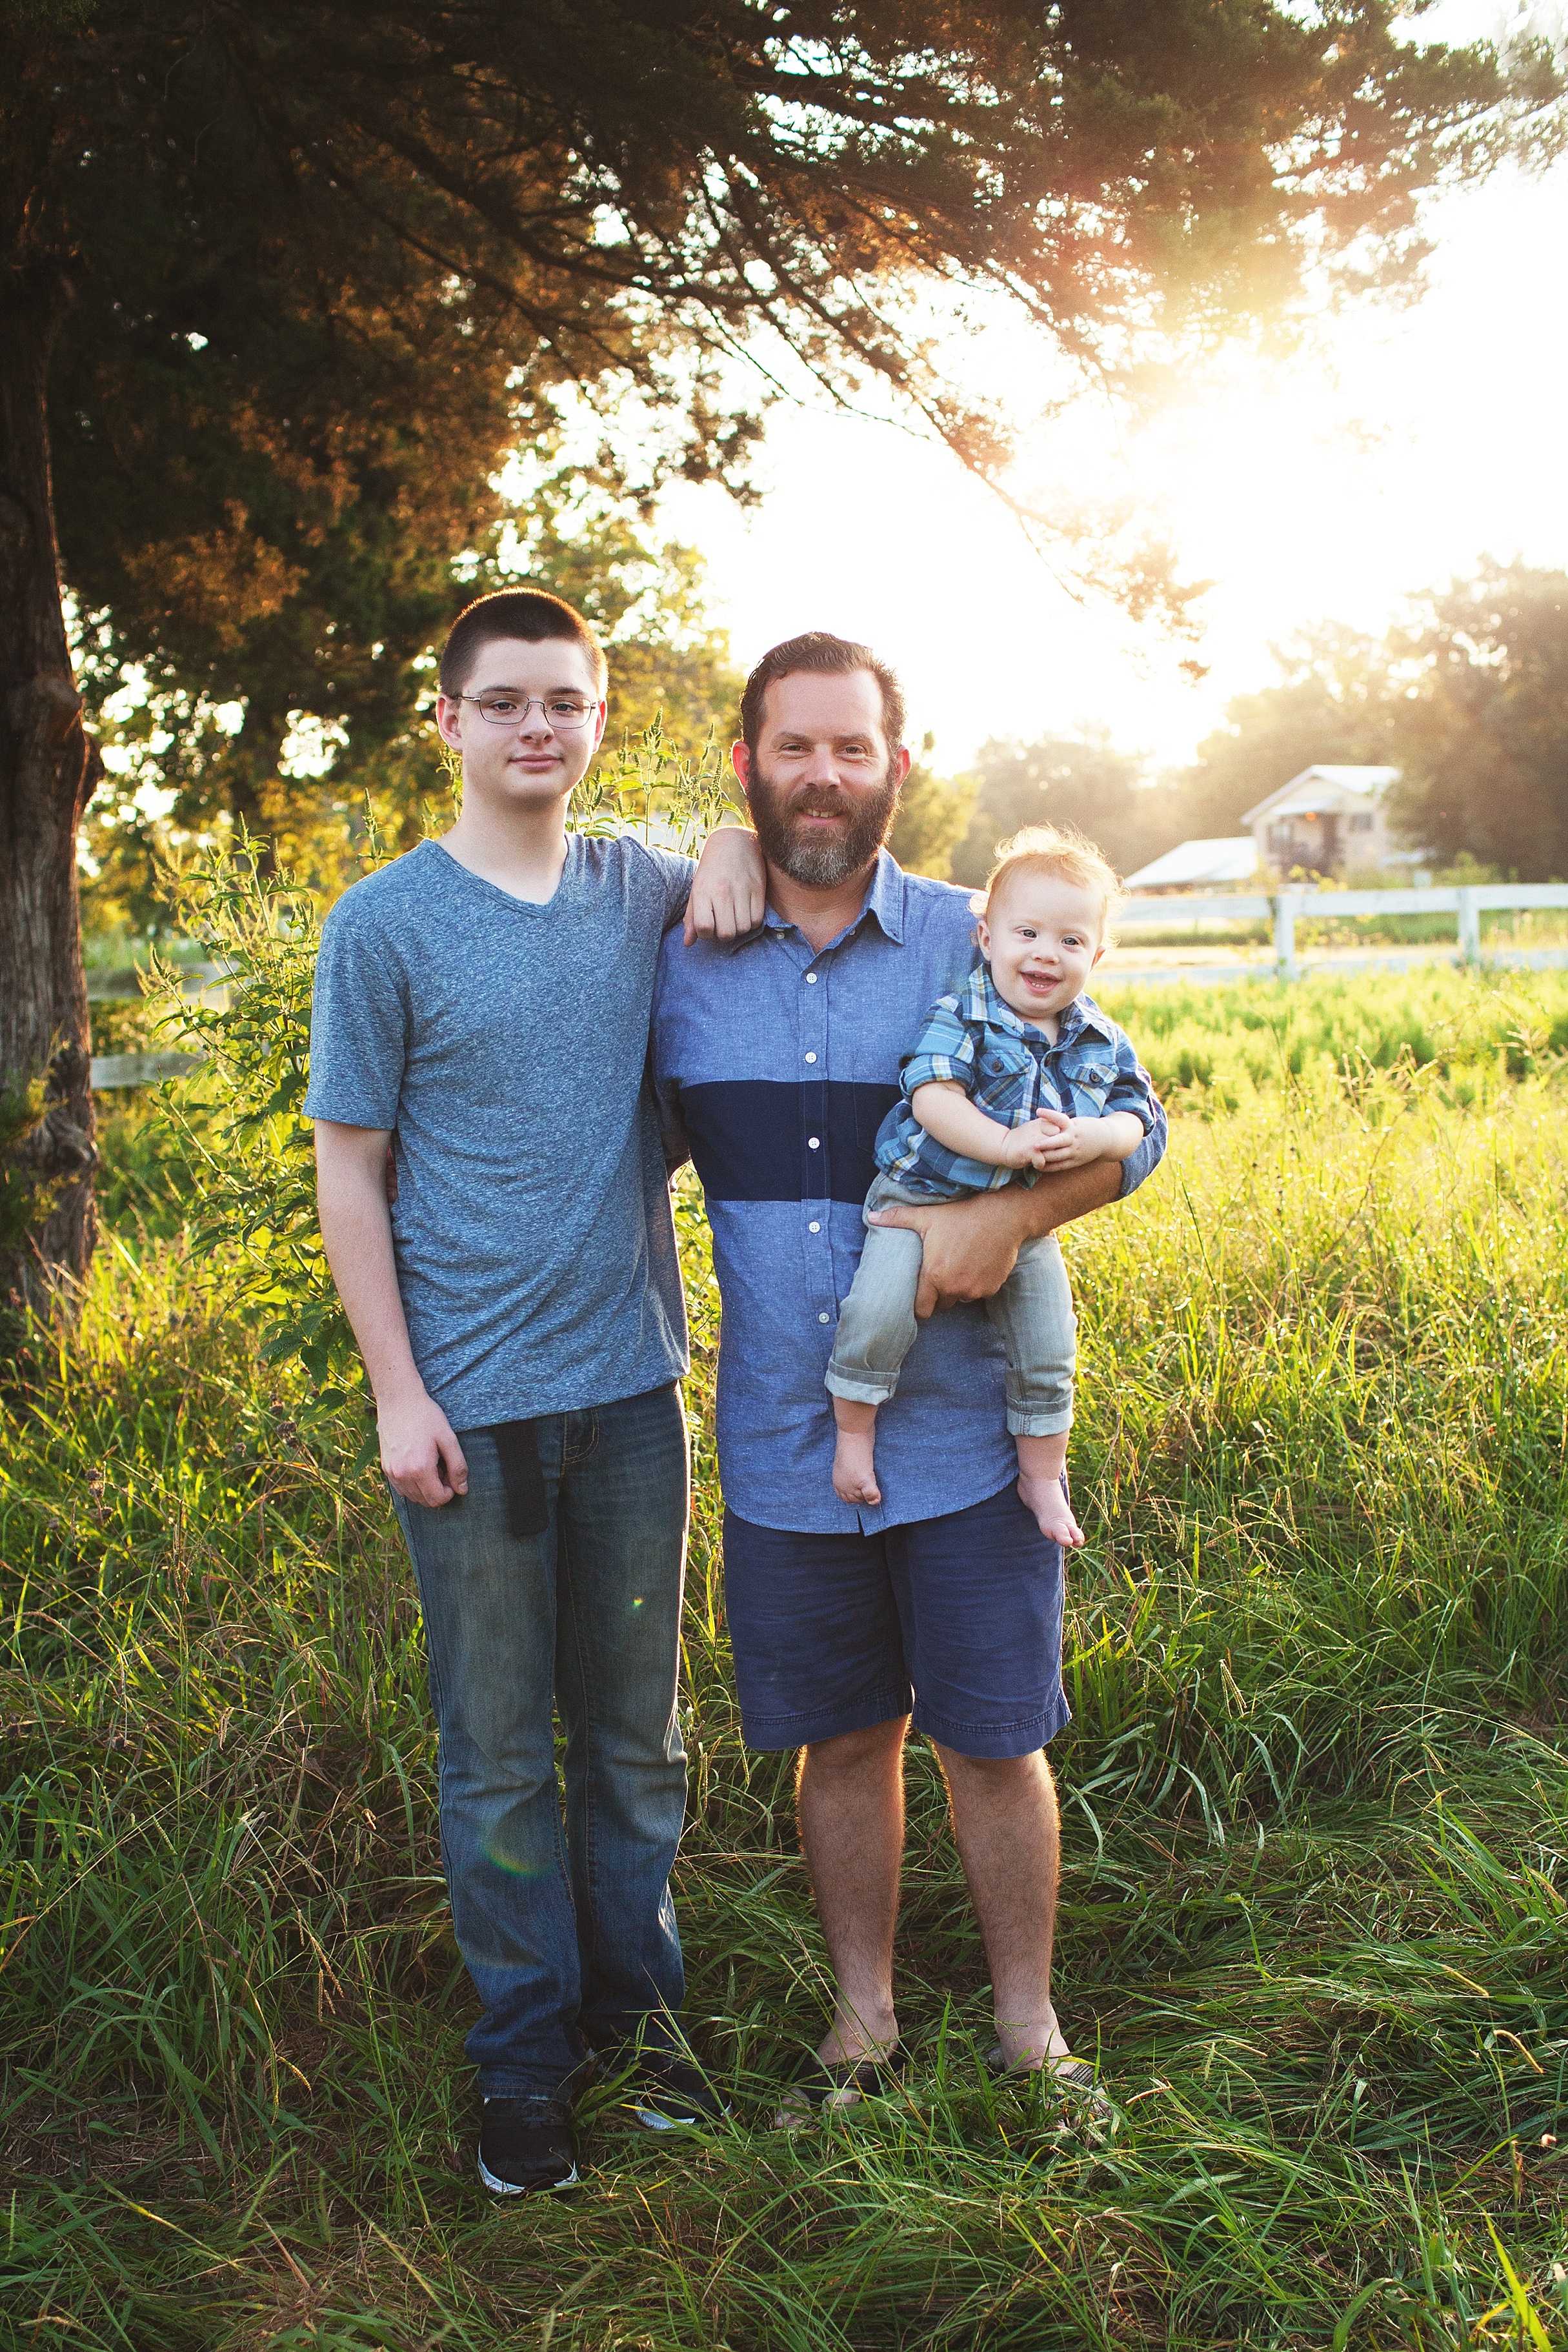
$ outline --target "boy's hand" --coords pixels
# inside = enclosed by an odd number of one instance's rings
[[[727,941],[748,935],[761,925],[766,913],[766,867],[755,834],[741,824],[723,824],[710,833],[703,847],[685,911],[683,936],[688,946],[700,937]]]
[[[421,1387],[416,1393],[378,1404],[378,1426],[382,1467],[398,1496],[426,1507],[437,1508],[468,1491],[468,1475],[466,1459],[445,1415]]]

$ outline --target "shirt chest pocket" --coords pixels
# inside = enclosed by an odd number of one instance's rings
[[[1036,1105],[1039,1091],[1037,1067],[1031,1058],[1024,1060],[994,1048],[983,1048],[975,1058],[974,1100],[983,1107],[1016,1110]]]
[[[1115,1083],[1116,1074],[1114,1067],[1086,1064],[1067,1073],[1071,1092],[1086,1116],[1102,1113],[1107,1097]]]

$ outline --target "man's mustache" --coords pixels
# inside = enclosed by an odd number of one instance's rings
[[[792,815],[801,814],[822,815],[850,815],[851,804],[837,788],[808,786],[800,789],[799,793],[787,803],[787,813]]]

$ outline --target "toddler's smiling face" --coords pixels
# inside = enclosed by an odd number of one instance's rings
[[[1026,1019],[1041,1023],[1065,1009],[1081,992],[1102,952],[1106,907],[1097,892],[1039,868],[1026,866],[1005,877],[1000,888],[993,891],[979,926],[980,943],[999,994],[1010,1008]]]

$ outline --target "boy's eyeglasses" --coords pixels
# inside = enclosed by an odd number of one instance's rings
[[[597,705],[569,698],[526,697],[497,690],[478,696],[460,695],[455,698],[473,702],[485,721],[494,726],[512,728],[524,723],[536,701],[548,726],[552,731],[570,732],[583,729],[594,716]]]

